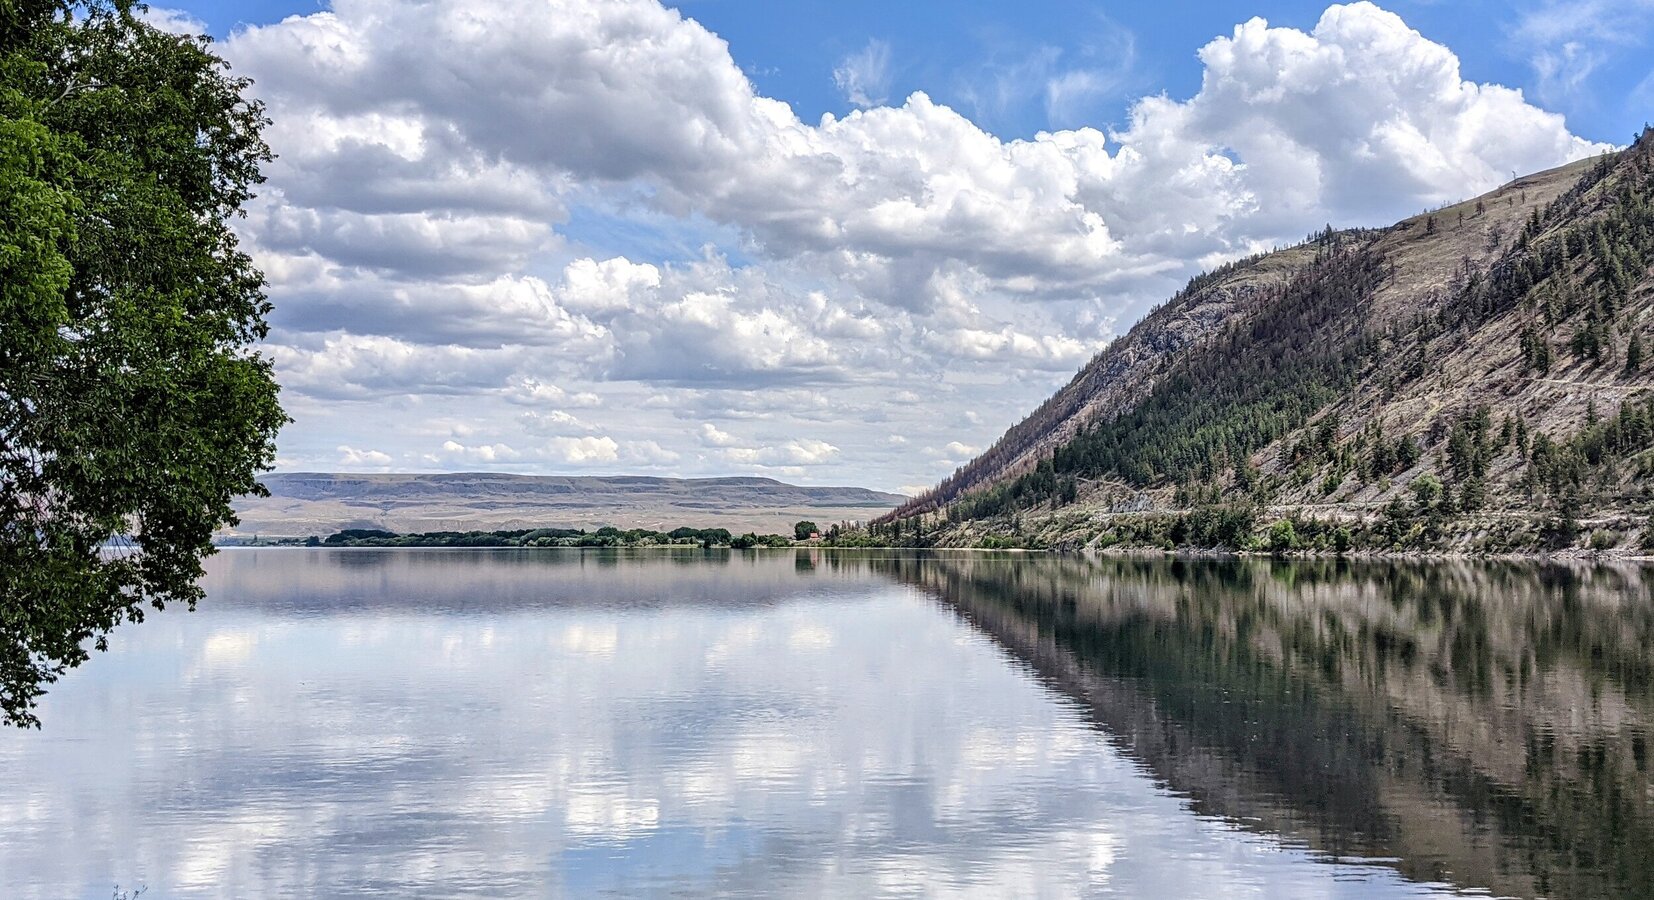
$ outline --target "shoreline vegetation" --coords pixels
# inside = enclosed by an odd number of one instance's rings
[[[946,516],[925,516],[874,522],[850,536],[856,545],[1081,551],[1155,551],[1164,553],[1432,558],[1535,558],[1590,557],[1639,558],[1654,556],[1654,515],[1625,515],[1582,519],[1565,510],[1542,516],[1470,514],[1428,490],[1409,500],[1395,499],[1377,512],[1351,516],[1317,516],[1300,509],[1267,510],[1245,503],[1218,504],[1178,510],[1106,513],[1061,507],[1025,510],[984,519],[949,522]]]
[[[671,546],[728,547],[734,549],[793,546],[796,539],[779,534],[733,533],[724,528],[698,528],[681,527],[665,532],[649,529],[626,529],[604,527],[593,530],[566,528],[547,528],[486,531],[449,531],[402,533],[376,529],[347,529],[325,536],[261,538],[227,541],[220,546],[290,546],[336,548],[371,547],[396,548],[581,548]]]
[[[1394,509],[1374,521],[1348,522],[1289,515],[1261,525],[1256,514],[1238,507],[1112,517],[1107,525],[1076,528],[1076,523],[1045,523],[1043,534],[1011,530],[1016,521],[998,522],[996,531],[978,534],[943,528],[928,532],[911,520],[865,525],[842,523],[819,533],[813,523],[801,522],[793,535],[734,533],[724,528],[677,527],[669,531],[604,527],[593,530],[560,528],[400,533],[377,529],[346,529],[326,536],[254,538],[223,541],[221,547],[406,548],[496,549],[697,547],[711,549],[797,548],[1020,551],[1103,555],[1234,556],[1393,559],[1609,559],[1633,561],[1654,559],[1654,523],[1627,522],[1602,522],[1592,529],[1570,521],[1467,523],[1424,510]]]
[[[609,525],[593,529],[544,527],[538,528],[397,533],[392,530],[367,528],[344,529],[325,536],[221,537],[217,547],[408,548],[612,548],[664,546],[743,549],[763,547],[830,546],[832,541],[861,527],[858,523],[842,522],[823,529],[812,520],[801,520],[793,524],[793,536],[771,533],[735,533],[725,527],[699,528],[685,526],[666,531],[647,528],[623,529]]]

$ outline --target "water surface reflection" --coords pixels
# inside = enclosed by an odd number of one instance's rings
[[[1408,877],[1489,889],[1502,895],[1570,897],[1654,897],[1654,794],[1647,749],[1654,716],[1654,597],[1646,568],[1464,563],[1414,564],[1236,560],[1214,561],[957,556],[881,560],[876,567],[941,599],[1086,707],[1089,719],[1165,784],[1192,799],[1194,810],[1302,841],[1333,856],[1390,857]]]
[[[1489,567],[1361,567],[1123,561],[976,554],[254,550],[214,558],[202,611],[152,616],[48,695],[42,733],[0,733],[0,879],[10,897],[108,897],[110,884],[151,887],[149,896],[549,895],[1414,896],[1476,887],[1509,894],[1637,895],[1650,842],[1645,750],[1650,601],[1640,572]]]

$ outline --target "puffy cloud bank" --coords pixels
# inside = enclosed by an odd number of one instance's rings
[[[246,226],[278,302],[275,354],[300,416],[282,447],[289,463],[425,465],[651,467],[686,473],[753,471],[891,486],[936,478],[957,454],[922,456],[889,439],[916,430],[919,445],[988,441],[1128,322],[1201,266],[1293,239],[1322,223],[1376,224],[1493,187],[1509,177],[1601,151],[1513,89],[1465,81],[1454,54],[1370,2],[1330,7],[1309,33],[1252,19],[1201,48],[1202,86],[1192,98],[1144,97],[1118,131],[1078,128],[1005,141],[922,93],[881,105],[889,49],[875,42],[831,74],[860,109],[807,122],[785,103],[759,95],[718,36],[654,0],[499,0],[486,4],[428,4],[402,0],[336,0],[333,9],[235,33],[224,50],[269,105],[278,160]],[[474,442],[397,426],[410,418],[465,421]],[[563,409],[573,397],[591,398],[578,422]]]

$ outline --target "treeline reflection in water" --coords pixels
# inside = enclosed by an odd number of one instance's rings
[[[1654,714],[1654,580],[1647,569],[1459,562],[1434,563],[1049,557],[1022,555],[937,555],[871,558],[865,564],[938,599],[1034,669],[1049,684],[1083,704],[1094,723],[1168,787],[1187,796],[1196,811],[1293,838],[1337,857],[1387,858],[1410,878],[1485,888],[1502,895],[1577,897],[1654,897],[1654,794],[1648,750]]]
[[[832,562],[833,579],[803,578],[824,563],[822,551],[734,551],[727,549],[673,548],[399,549],[364,548],[319,551],[282,549],[232,550],[215,557],[204,582],[209,595],[241,607],[291,615],[500,614],[558,608],[642,610],[701,605],[723,608],[762,607],[803,597],[846,594],[856,589],[888,585],[888,579],[867,565],[872,556],[840,557]]]

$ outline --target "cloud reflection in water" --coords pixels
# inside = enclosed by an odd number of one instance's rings
[[[488,895],[689,894],[1271,896],[1413,895],[1430,892],[1383,867],[1327,863],[1312,853],[1193,813],[1089,725],[1082,709],[938,603],[849,556],[655,554],[322,552],[229,551],[211,561],[210,599],[197,614],[168,613],[117,633],[112,650],[64,680],[43,705],[44,732],[0,734],[0,868],[11,897],[107,896],[110,884],[149,885],[153,896]]]

